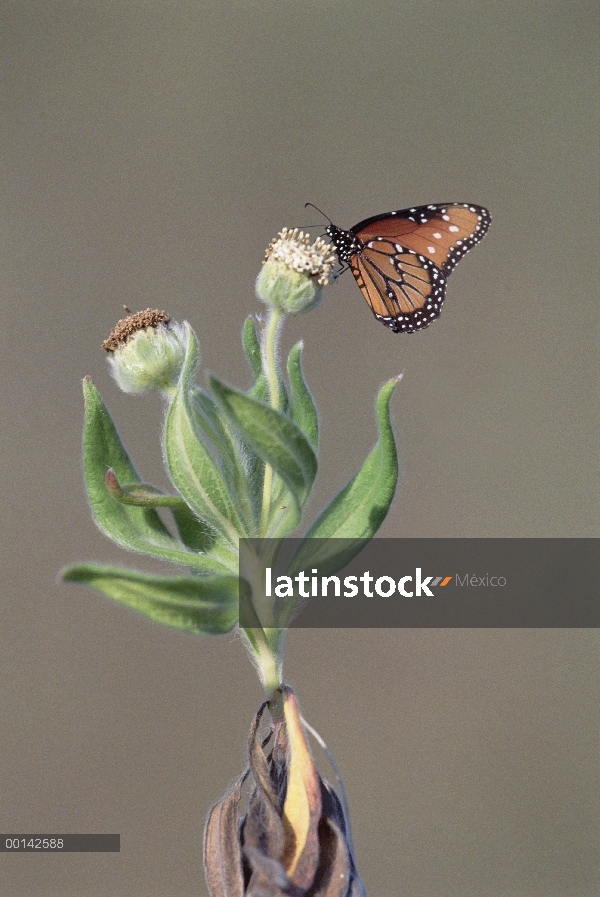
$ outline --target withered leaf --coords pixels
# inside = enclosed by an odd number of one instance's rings
[[[239,820],[238,807],[241,795],[241,789],[246,773],[238,781],[232,791],[214,805],[209,814],[205,828],[204,851],[204,862],[207,881],[212,897],[244,897],[244,881],[241,848],[239,836]]]
[[[257,735],[261,717],[267,704],[263,704],[253,723],[249,738],[250,770],[256,787],[251,797],[248,811],[243,828],[243,842],[245,853],[247,848],[256,848],[270,858],[280,861],[285,845],[285,835],[278,798],[272,787],[269,766],[263,750],[258,740]]]
[[[306,897],[347,897],[351,876],[351,868],[349,855],[344,835],[336,823],[331,819],[323,817],[320,822],[319,827],[320,861],[312,887],[306,893]]]
[[[295,695],[291,689],[285,686],[281,689],[284,694],[284,710],[288,742],[288,781],[287,792],[283,809],[283,819],[287,842],[283,860],[289,879],[301,889],[306,890],[313,884],[319,861],[319,839],[318,832],[321,813],[321,793],[320,778],[315,768],[300,719]]]

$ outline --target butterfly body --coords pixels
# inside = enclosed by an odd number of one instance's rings
[[[413,332],[425,328],[440,315],[445,295],[447,278],[461,257],[481,240],[489,228],[491,217],[487,209],[472,204],[448,203],[415,207],[368,218],[360,222],[347,231],[330,224],[325,230],[333,244],[341,265],[350,267],[359,287],[376,318],[395,332]]]

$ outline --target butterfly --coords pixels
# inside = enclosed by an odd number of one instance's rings
[[[448,203],[413,207],[367,218],[346,231],[330,223],[325,230],[332,242],[342,269],[350,268],[362,293],[376,318],[395,332],[411,333],[429,326],[440,314],[446,291],[446,280],[460,259],[483,238],[490,226],[491,218],[489,211],[483,207],[468,203]]]

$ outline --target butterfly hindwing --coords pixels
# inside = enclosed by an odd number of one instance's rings
[[[383,238],[378,238],[365,245],[362,251],[350,259],[350,266],[358,285],[377,319],[396,332],[412,332],[424,328],[439,316],[445,293],[445,276],[429,259],[410,250],[398,249]]]

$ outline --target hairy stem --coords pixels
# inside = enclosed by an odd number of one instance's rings
[[[271,308],[263,336],[262,346],[263,366],[268,382],[271,406],[276,410],[280,410],[280,398],[279,381],[277,361],[279,336],[285,315],[280,309]],[[273,486],[273,470],[270,464],[265,464],[260,530],[261,535],[265,536],[268,530]]]

